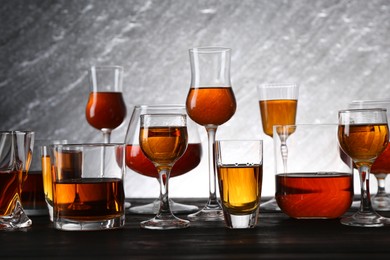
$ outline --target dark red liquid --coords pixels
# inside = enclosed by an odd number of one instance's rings
[[[126,152],[125,159],[127,167],[133,170],[142,175],[151,177],[158,178],[158,173],[154,165],[143,153],[139,145],[126,145]],[[171,172],[170,177],[173,177],[181,175],[195,168],[199,165],[201,158],[202,152],[201,143],[189,143],[187,149],[183,155],[174,165]]]
[[[385,149],[377,159],[376,159],[371,168],[371,173],[376,174],[390,174],[390,142]]]
[[[27,175],[27,179],[24,181],[23,186],[22,192],[21,199],[24,209],[35,209],[39,208],[42,209],[46,209],[46,206],[43,185],[43,181],[42,172],[40,171],[29,171]]]
[[[118,92],[90,92],[88,102],[86,108],[86,118],[89,124],[95,128],[100,130],[103,129],[114,129],[118,127],[123,122],[126,115],[126,106],[122,97],[122,93]]]
[[[22,172],[16,171],[0,171],[0,189],[1,193],[0,200],[0,216],[3,216],[11,214],[11,212],[14,208],[15,198],[20,195],[21,191],[21,186],[18,180],[22,178]]]

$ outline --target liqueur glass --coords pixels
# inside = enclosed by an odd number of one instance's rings
[[[142,151],[148,159],[152,161],[158,171],[160,182],[160,206],[159,211],[155,217],[149,220],[144,221],[140,223],[141,227],[147,229],[154,229],[161,230],[186,228],[190,225],[188,220],[181,219],[177,217],[171,212],[168,192],[170,172],[175,163],[184,153],[187,148],[188,140],[186,113],[180,114],[144,114],[140,116],[140,126],[139,141]]]
[[[90,70],[90,92],[85,112],[86,118],[89,124],[103,133],[104,143],[110,143],[111,132],[122,124],[126,115],[126,106],[122,94],[122,90],[123,68],[119,66],[92,66]]]
[[[389,219],[380,215],[372,208],[369,187],[369,176],[372,165],[376,159],[384,150],[388,144],[389,140],[389,132],[386,111],[386,109],[377,108],[379,109],[356,109],[340,110],[338,114],[339,123],[338,130],[338,138],[341,149],[351,157],[359,171],[361,195],[361,201],[359,210],[351,216],[340,219],[342,224],[351,226],[370,227],[377,227],[390,224]]]
[[[209,197],[205,206],[198,212],[188,215],[188,218],[192,221],[198,220],[203,221],[217,221],[223,219],[223,215],[222,208],[217,198],[216,191],[216,167],[214,159],[214,147],[216,132],[218,127],[228,121],[234,114],[236,110],[236,99],[231,85],[230,76],[230,69],[231,49],[222,47],[203,47],[199,48],[194,48],[189,50],[191,70],[191,85],[187,96],[186,103],[187,112],[189,117],[198,124],[205,127],[208,137],[208,154],[209,176]]]
[[[296,121],[297,108],[299,91],[299,86],[295,83],[266,83],[258,86],[257,90],[259,102],[260,115],[262,124],[263,132],[272,138],[273,136],[273,125],[294,125]],[[279,211],[279,209],[275,197],[261,204],[261,207],[268,210],[274,210]]]
[[[158,181],[160,180],[157,170],[153,163],[148,159],[142,151],[139,144],[140,115],[145,114],[169,114],[186,113],[186,109],[184,105],[176,104],[163,104],[159,105],[138,105],[134,107],[127,130],[125,141],[125,158],[126,166],[131,170],[142,175],[154,178]],[[198,130],[198,126],[190,119],[187,116],[188,147],[182,157],[180,157],[173,167],[170,174],[170,178],[179,176],[187,173],[196,168],[200,164],[202,153],[202,146]],[[159,209],[160,199],[157,199],[153,202],[145,205],[135,206],[128,209],[129,212],[137,214],[157,214]],[[179,213],[190,213],[199,210],[198,206],[179,203],[171,199],[169,199],[171,211],[176,214]]]
[[[375,210],[380,211],[390,211],[390,195],[386,191],[385,184],[386,178],[390,172],[390,145],[388,144],[386,148],[382,154],[376,159],[371,168],[371,172],[375,177],[377,181],[378,188],[377,189],[377,193],[371,197],[372,206]],[[352,101],[349,105],[350,108],[385,108],[387,111],[387,119],[390,123],[390,116],[389,112],[390,108],[390,99],[384,99],[382,100],[356,100]]]

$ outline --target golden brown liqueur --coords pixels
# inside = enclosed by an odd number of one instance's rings
[[[20,198],[21,192],[21,185],[19,185],[19,179],[22,178],[22,171],[0,171],[0,190],[2,191],[2,195],[0,197],[0,216],[10,215],[15,203],[17,198]]]

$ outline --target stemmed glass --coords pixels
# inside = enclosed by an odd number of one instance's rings
[[[228,121],[234,114],[236,110],[236,102],[230,79],[230,65],[231,49],[220,47],[203,47],[199,48],[189,49],[191,69],[191,84],[186,101],[186,106],[188,115],[192,120],[206,128],[208,139],[209,188],[209,198],[207,203],[204,208],[195,213],[188,215],[189,220],[215,221],[223,219],[223,214],[221,206],[217,199],[216,192],[216,175],[214,157],[214,149],[215,137],[218,126]]]
[[[376,177],[378,188],[376,194],[371,197],[371,202],[374,209],[380,211],[390,211],[390,194],[387,193],[385,187],[385,180],[389,173],[390,175],[390,145],[389,143],[383,153],[378,157],[372,165],[371,169],[371,173]],[[390,116],[389,112],[390,108],[390,100],[356,100],[352,101],[349,105],[350,108],[383,108],[387,109],[387,118],[390,123]]]
[[[168,193],[168,186],[171,169],[175,163],[184,153],[187,148],[188,142],[188,138],[186,118],[186,113],[180,114],[144,114],[140,116],[140,128],[139,141],[142,151],[149,160],[153,162],[158,172],[160,181],[160,206],[159,211],[153,219],[141,222],[141,227],[148,229],[175,229],[189,227],[189,221],[178,218],[171,212]]]
[[[338,116],[339,120],[338,133],[338,138],[341,149],[348,155],[349,155],[357,167],[359,172],[361,188],[361,202],[359,210],[351,216],[340,219],[342,224],[351,226],[372,227],[384,226],[390,224],[389,219],[381,216],[374,211],[371,204],[369,188],[369,176],[372,165],[376,159],[384,150],[388,144],[389,140],[389,131],[386,113],[386,109],[377,108],[379,109],[352,109],[339,111]]]
[[[163,104],[159,105],[138,105],[134,107],[127,130],[125,141],[126,152],[125,159],[127,167],[132,170],[142,175],[155,178],[159,181],[158,172],[153,164],[143,153],[139,145],[140,115],[145,114],[178,114],[176,113],[186,114],[186,109],[184,105],[176,104]],[[188,146],[184,154],[174,165],[170,174],[170,178],[179,176],[192,170],[198,166],[201,160],[202,152],[202,146],[197,126],[191,119],[187,118]],[[154,202],[144,205],[132,207],[127,211],[137,214],[157,214],[159,207],[160,199],[156,199]],[[197,211],[199,208],[194,205],[189,205],[175,202],[171,199],[169,199],[171,209],[173,213],[189,213]]]
[[[264,133],[272,138],[273,136],[273,125],[295,125],[298,101],[299,87],[296,83],[266,83],[258,86],[257,88],[259,103],[260,114]],[[272,199],[261,204],[261,208],[264,208],[268,210],[280,210],[277,204],[275,197],[272,198]],[[283,138],[281,145],[285,147],[286,140]]]
[[[126,106],[122,94],[122,90],[123,68],[119,66],[92,66],[90,70],[90,93],[85,112],[87,120],[89,124],[103,133],[104,143],[110,143],[110,136],[112,131],[123,123],[126,115]]]

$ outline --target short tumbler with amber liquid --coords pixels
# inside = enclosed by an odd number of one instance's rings
[[[208,138],[208,154],[209,176],[209,196],[208,201],[204,207],[199,211],[187,216],[191,220],[210,221],[223,220],[223,215],[222,208],[217,198],[216,189],[216,166],[214,160],[214,145],[217,128],[228,121],[234,114],[236,110],[236,99],[231,85],[230,76],[230,65],[231,49],[220,47],[203,47],[199,48],[189,49],[191,69],[191,85],[187,96],[186,103],[187,112],[189,117],[198,124],[204,126],[207,132]]]

